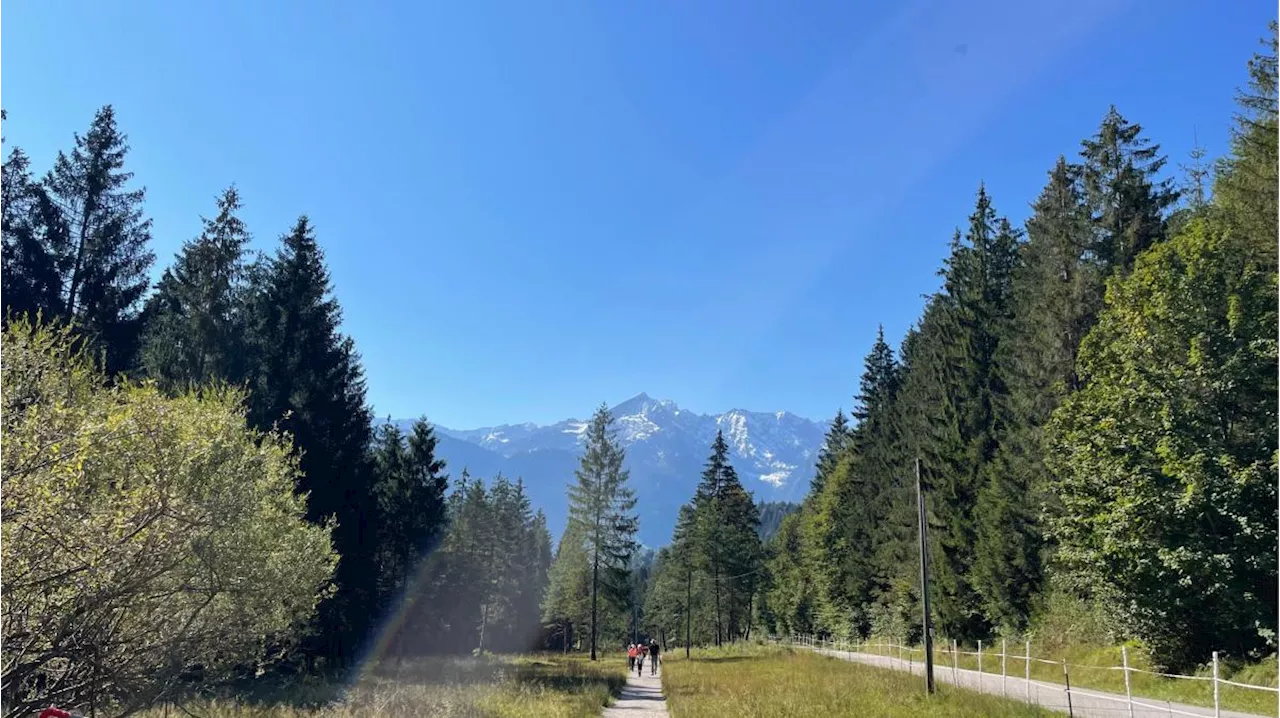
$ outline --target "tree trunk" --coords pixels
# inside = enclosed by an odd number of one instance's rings
[[[715,566],[713,575],[715,603],[715,613],[716,629],[715,638],[716,646],[720,647],[722,643],[721,606],[719,572],[719,566],[717,562]]]
[[[599,551],[596,551],[593,561],[592,590],[590,653],[590,660],[594,661],[597,660],[597,618],[598,608],[597,604],[598,588]]]
[[[686,597],[685,612],[685,640],[686,658],[690,658],[691,630],[691,570],[687,570],[686,575]]]

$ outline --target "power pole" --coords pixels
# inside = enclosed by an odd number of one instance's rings
[[[932,694],[935,690],[933,670],[932,633],[929,598],[929,578],[927,554],[927,519],[924,494],[921,481],[920,458],[915,460],[916,486],[918,499],[919,545],[922,601],[926,689],[927,694]]]

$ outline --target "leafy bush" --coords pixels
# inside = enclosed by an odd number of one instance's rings
[[[247,429],[240,392],[216,387],[169,399],[151,385],[109,384],[69,330],[38,327],[24,319],[11,321],[3,336],[3,453],[0,468],[3,484],[0,572],[3,578],[4,716],[15,716],[49,703],[126,712],[164,696],[195,675],[208,680],[234,668],[249,666],[311,614],[335,563],[329,528],[304,522],[305,497],[293,493],[299,473],[287,437]]]

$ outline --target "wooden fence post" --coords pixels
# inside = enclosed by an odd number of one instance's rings
[[[959,685],[958,674],[958,662],[957,643],[956,639],[952,639],[952,657],[953,680],[957,686]]]
[[[1122,665],[1124,672],[1124,676],[1129,718],[1134,718],[1134,711],[1132,699],[1130,679],[1130,674],[1127,656],[1127,646],[1122,646]]]
[[[1212,667],[1214,707],[1214,714],[1215,718],[1220,718],[1221,712],[1220,704],[1219,681],[1219,656],[1217,651],[1212,651],[1212,657],[1213,665]]]
[[[1025,646],[1025,684],[1026,702],[1030,704],[1031,700],[1030,655],[1030,641],[1026,641]]]
[[[1001,645],[1001,677],[1002,697],[1007,697],[1007,640],[1002,638]]]
[[[977,651],[978,655],[977,664],[977,669],[980,675],[981,676],[982,670],[982,641],[979,639],[977,643]],[[979,678],[979,687],[981,684],[981,677]]]

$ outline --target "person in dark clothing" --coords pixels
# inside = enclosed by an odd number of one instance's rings
[[[651,675],[656,675],[659,659],[660,647],[656,639],[651,639],[648,649],[650,660],[650,665]]]

